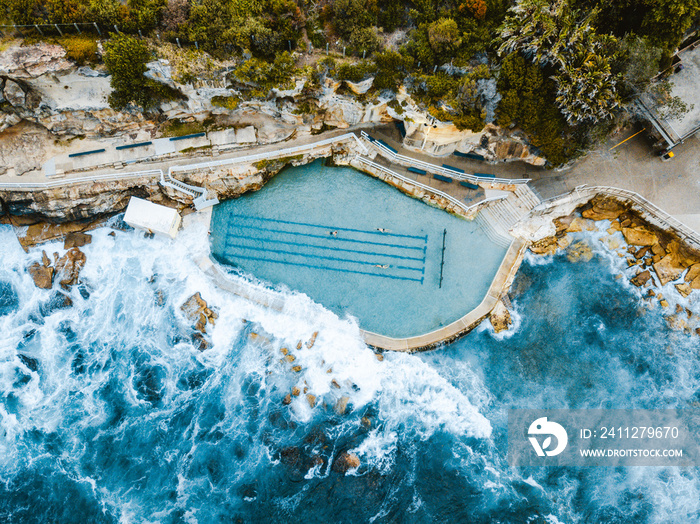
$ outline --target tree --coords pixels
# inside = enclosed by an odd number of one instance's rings
[[[410,57],[404,56],[394,51],[389,50],[376,54],[374,59],[377,69],[377,73],[373,85],[378,89],[385,89],[396,90],[403,82],[413,61]]]
[[[146,64],[150,59],[150,53],[144,43],[137,39],[123,34],[112,35],[105,44],[103,58],[106,66],[111,75],[111,86],[113,90],[109,97],[109,105],[116,110],[123,110],[131,103],[145,110],[155,107],[163,100],[176,98],[179,94],[166,86],[144,76],[147,69]]]
[[[370,27],[376,23],[376,15],[377,11],[376,0],[334,0],[332,6],[332,22],[335,32],[346,41],[350,39],[353,30]]]
[[[487,5],[485,0],[464,0],[462,4],[458,7],[460,11],[467,11],[471,13],[477,20],[481,20],[485,18],[487,11]]]
[[[662,50],[654,46],[645,38],[640,37],[636,35],[629,35],[621,41],[620,65],[622,85],[624,89],[624,95],[626,98],[640,94],[646,90],[651,79],[658,73],[660,60],[662,56]]]
[[[618,41],[612,36],[597,35],[592,25],[595,11],[585,15],[571,8],[565,0],[557,0],[551,3],[546,0],[518,0],[505,21],[501,33],[503,43],[500,48],[500,53],[519,51],[540,65],[548,65],[555,68],[554,79],[557,85],[556,103],[569,122],[576,123],[597,121],[611,118],[620,101],[617,91],[617,80],[612,71],[611,64]]]
[[[376,29],[367,27],[369,28],[357,28],[351,33],[349,43],[357,55],[365,53],[371,54],[381,47],[381,40],[377,34]]]
[[[35,11],[37,8],[37,0],[0,0],[0,18],[6,17],[7,21],[14,24],[27,25],[36,23],[35,15]]]
[[[461,34],[456,22],[452,19],[448,18],[441,18],[428,26],[428,40],[431,47],[436,56],[444,60],[452,57],[461,44]]]

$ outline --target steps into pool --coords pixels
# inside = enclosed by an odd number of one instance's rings
[[[509,246],[513,240],[510,231],[515,224],[528,215],[531,210],[541,202],[539,198],[525,183],[517,186],[516,190],[506,198],[493,202],[480,211],[477,216],[476,221],[488,237],[495,243],[504,247]]]

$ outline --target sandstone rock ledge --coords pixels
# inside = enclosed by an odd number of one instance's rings
[[[566,254],[570,261],[590,260],[592,253],[584,241],[569,246],[567,233],[598,229],[595,221],[610,220],[608,235],[599,239],[607,248],[625,258],[631,275],[630,284],[640,288],[647,288],[645,299],[653,299],[663,308],[669,307],[669,298],[655,291],[653,287],[664,286],[683,277],[683,281],[673,286],[682,297],[687,297],[695,290],[700,289],[700,251],[690,246],[673,231],[665,230],[645,219],[627,203],[605,196],[597,196],[577,209],[570,215],[553,219],[556,230],[556,234],[531,243],[528,249],[535,254],[550,255],[566,248]],[[690,318],[695,318],[690,312],[687,319],[681,321],[675,317],[668,321],[670,326],[689,332]],[[618,238],[621,233],[624,243]]]

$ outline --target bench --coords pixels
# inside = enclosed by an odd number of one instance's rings
[[[457,151],[456,150],[453,154],[456,156],[470,159],[482,161],[486,159],[481,155],[474,153],[464,153]]]
[[[105,149],[96,149],[98,150],[93,150],[76,153],[70,154],[67,156],[70,158],[79,157],[94,154],[102,153],[106,151]]]
[[[427,173],[426,171],[413,167],[409,167],[406,169],[410,172],[415,173],[421,175],[426,175]]]
[[[474,176],[488,178],[495,178],[495,176],[494,174],[480,173],[474,173]]]
[[[176,141],[194,138],[202,137],[206,135],[205,131],[200,133],[198,133],[187,135],[176,137],[172,137],[171,136],[170,141]]]
[[[442,164],[442,167],[446,169],[448,169],[461,173],[465,173],[465,171],[461,169],[445,164]]]
[[[377,139],[376,141],[378,142],[391,151],[395,154],[398,154],[398,151],[390,146],[385,142],[383,140]]]
[[[465,187],[469,189],[473,189],[474,190],[479,189],[479,186],[463,180],[459,182],[461,186]]]
[[[450,183],[452,182],[452,179],[448,177],[441,175],[437,174],[433,174],[433,178],[440,181]]]
[[[116,150],[123,150],[140,147],[144,147],[153,144],[151,143],[153,142],[149,141],[147,142],[143,142],[125,145],[119,146],[116,147]]]

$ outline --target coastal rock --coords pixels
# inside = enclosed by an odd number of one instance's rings
[[[675,287],[678,292],[684,297],[687,297],[692,291],[691,285],[687,283],[683,283],[681,284],[676,284]]]
[[[57,261],[55,268],[61,287],[65,289],[70,289],[70,287],[78,282],[79,278],[79,273],[84,266],[86,261],[86,255],[77,248],[72,248]]]
[[[631,279],[631,283],[636,286],[641,287],[645,285],[651,279],[651,274],[649,270],[646,270],[639,273]]]
[[[318,331],[315,331],[312,335],[310,339],[306,344],[306,347],[310,349],[315,343],[317,337],[319,333]]]
[[[542,255],[552,255],[556,253],[558,246],[556,237],[552,236],[531,243],[529,246],[530,251],[535,254]]]
[[[616,237],[609,235],[608,236],[602,237],[600,238],[600,242],[601,242],[610,250],[615,250],[619,248],[620,246],[620,242]]]
[[[675,239],[667,244],[665,252],[672,256],[676,264],[684,268],[689,267],[699,262],[700,262],[700,256],[696,253],[692,252],[685,246]]]
[[[315,407],[316,403],[316,398],[315,396],[311,394],[307,394],[306,397],[308,403],[311,408]]]
[[[489,319],[496,333],[504,331],[508,329],[512,323],[512,321],[510,313],[502,300],[499,300],[494,307],[490,314]]]
[[[351,453],[343,452],[337,457],[333,463],[332,470],[337,473],[344,474],[348,472],[349,470],[358,468],[362,464],[358,456]]]
[[[626,242],[631,245],[642,246],[652,246],[658,242],[656,235],[653,231],[643,226],[639,226],[637,227],[622,227],[622,233]]]
[[[684,267],[678,264],[677,260],[671,253],[662,258],[659,262],[652,264],[662,286],[669,282],[677,279],[683,271]]]
[[[70,232],[66,237],[64,241],[64,249],[70,249],[76,247],[78,248],[91,243],[92,237],[91,235],[79,232]]]
[[[32,78],[47,74],[64,71],[74,68],[73,64],[66,58],[66,51],[62,46],[42,43],[31,46],[13,46],[0,53],[0,74],[11,75],[17,78]]]
[[[700,277],[700,263],[695,263],[689,267],[689,269],[685,276],[685,281],[687,282],[691,282]]]
[[[346,412],[349,400],[349,396],[342,396],[336,403],[334,407],[334,411],[339,415],[344,415]]]
[[[53,267],[48,266],[35,261],[28,269],[28,271],[36,286],[42,289],[51,289],[53,282],[53,277],[54,271]]]
[[[588,243],[584,241],[581,241],[571,245],[566,252],[567,259],[571,262],[577,262],[582,261],[586,262],[590,261],[593,257],[593,253],[591,248]]]
[[[597,229],[594,222],[585,218],[578,217],[574,216],[566,230],[567,233],[575,232],[588,231],[593,231]]]
[[[590,201],[591,207],[582,211],[581,215],[585,218],[597,221],[600,220],[609,220],[616,219],[627,210],[627,206],[611,197],[597,196]]]
[[[195,323],[195,328],[202,333],[205,333],[207,324],[215,325],[215,321],[218,317],[218,314],[209,307],[206,301],[202,298],[200,293],[198,292],[189,297],[185,303],[181,307],[181,309],[185,315],[191,322]],[[251,336],[256,335],[252,338],[257,338],[257,334],[252,333]]]

